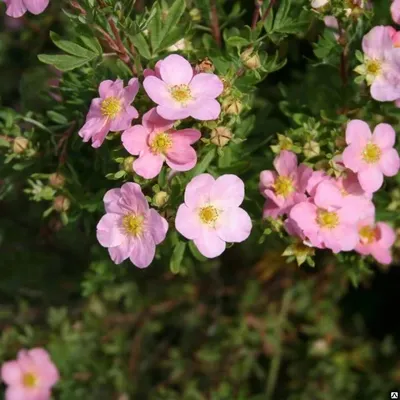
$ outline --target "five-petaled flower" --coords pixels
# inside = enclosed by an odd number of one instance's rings
[[[107,80],[102,82],[99,87],[99,91],[100,97],[93,99],[84,125],[79,132],[85,143],[92,139],[92,147],[96,148],[100,147],[109,131],[115,132],[124,130],[129,128],[133,119],[138,117],[139,115],[136,109],[130,105],[134,99],[139,89],[139,83],[137,78],[132,78],[129,82],[127,87],[124,88],[123,81],[119,79],[115,81]]]
[[[5,400],[49,400],[51,396],[51,388],[59,381],[59,374],[57,368],[51,360],[47,351],[41,348],[36,348],[29,350],[20,350],[16,360],[6,362],[2,365],[1,372],[1,379],[7,386]]]
[[[247,239],[252,229],[252,222],[246,211],[239,207],[244,199],[244,185],[242,180],[234,175],[223,175],[215,180],[210,174],[200,174],[187,185],[185,193],[185,203],[180,205],[177,214],[175,223],[177,231],[189,240],[193,240],[200,253],[209,258],[213,258],[222,254],[226,247],[226,242],[241,242]]]
[[[159,116],[155,108],[143,115],[143,125],[136,125],[125,131],[122,135],[122,142],[126,150],[133,155],[140,156],[133,163],[133,170],[139,175],[147,179],[153,178],[160,173],[164,160],[171,169],[178,171],[187,171],[193,168],[197,162],[197,155],[195,150],[190,146],[201,138],[201,134],[199,130],[189,128],[177,131],[173,129],[174,121],[166,120]]]
[[[166,119],[173,120],[183,119],[190,116],[199,120],[214,120],[218,118],[221,108],[219,102],[215,99],[223,92],[223,84],[216,74],[208,73],[204,73],[194,74],[193,68],[187,60],[180,55],[172,54],[157,64],[156,71],[153,76],[152,72],[147,71],[143,85],[148,95],[154,102],[158,104],[157,109],[158,114]]]
[[[357,174],[359,182],[363,190],[370,193],[377,191],[383,185],[383,176],[393,176],[398,173],[400,166],[400,159],[397,151],[393,148],[395,141],[395,131],[390,125],[382,123],[376,126],[372,135],[370,129],[366,122],[359,120],[353,120],[348,123],[346,131],[346,141],[348,145],[344,151],[343,156],[343,162],[345,166]]]
[[[154,209],[150,209],[147,201],[141,190],[140,186],[135,183],[126,183],[119,189],[111,189],[105,194],[104,199],[106,214],[102,217],[97,226],[97,239],[102,246],[108,248],[111,259],[118,265],[129,257],[134,265],[140,268],[145,268],[149,266],[155,255],[155,247],[164,240],[168,229],[168,224],[166,220],[157,213]]]

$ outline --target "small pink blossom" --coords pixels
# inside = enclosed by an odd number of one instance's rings
[[[331,181],[323,180],[317,187],[313,201],[309,200],[295,205],[290,212],[290,217],[297,225],[294,230],[296,233],[297,227],[301,230],[304,236],[314,247],[331,249],[335,253],[353,250],[358,242],[358,238],[356,224],[364,214],[366,210],[360,210],[357,203],[355,203],[350,199],[344,199],[338,187]]]
[[[339,26],[337,18],[333,16],[325,16],[324,18],[324,22],[326,27],[331,29],[336,40],[338,41],[340,36],[339,33]]]
[[[97,239],[102,246],[108,248],[111,259],[118,265],[129,257],[133,264],[139,268],[145,268],[149,266],[155,255],[155,247],[165,239],[168,228],[168,224],[166,220],[157,213],[154,209],[150,209],[147,201],[141,190],[140,186],[135,183],[126,183],[119,189],[111,189],[105,194],[104,199],[106,214],[102,217],[97,226]]]
[[[368,124],[360,120],[353,120],[348,123],[346,133],[346,142],[348,145],[344,151],[343,156],[343,161],[345,166],[357,174],[359,182],[363,190],[369,193],[377,192],[383,183],[383,176],[393,176],[398,173],[400,166],[400,160],[397,151],[393,148],[395,141],[395,131],[390,125],[382,123],[376,126],[372,135]]]
[[[24,15],[28,11],[31,13],[36,15],[42,13],[47,7],[49,3],[49,0],[4,0],[5,4],[6,4],[7,8],[6,14],[11,17],[18,18]]]
[[[395,242],[396,236],[394,230],[387,224],[383,222],[375,223],[373,215],[364,219],[358,223],[359,242],[356,247],[357,252],[363,255],[372,255],[379,263],[386,264],[390,264],[392,261],[391,248]]]
[[[393,37],[393,28],[382,26],[376,26],[367,34],[363,38],[362,44],[364,55],[364,63],[356,68],[355,71],[365,76],[368,85],[371,85],[371,95],[375,100],[382,101],[392,101],[400,98],[400,49],[393,46],[392,35]]]
[[[139,175],[147,179],[152,179],[160,173],[164,160],[170,168],[177,171],[187,171],[193,168],[197,162],[197,155],[195,150],[190,146],[201,138],[201,133],[195,129],[185,129],[176,131],[173,128],[174,121],[166,120],[159,116],[155,108],[143,115],[143,125],[136,125],[125,131],[122,135],[122,143],[126,150],[133,155],[140,156],[133,163],[133,170]]]
[[[102,82],[99,87],[99,91],[100,97],[93,99],[84,125],[79,132],[85,143],[92,139],[92,147],[96,148],[100,147],[109,131],[115,132],[127,129],[131,126],[132,119],[137,118],[139,115],[136,109],[130,105],[134,99],[139,89],[139,83],[137,78],[132,78],[129,82],[127,87],[124,88],[123,81],[119,79],[115,81],[107,80]]]
[[[146,70],[146,77],[143,84],[148,95],[154,102],[158,104],[157,109],[158,114],[166,119],[173,120],[183,119],[191,116],[192,117],[199,120],[214,120],[218,118],[221,108],[219,102],[215,99],[223,92],[223,84],[217,75],[209,73],[200,73],[195,75],[192,67],[186,59],[176,54],[172,54],[157,64],[154,74]]]
[[[185,203],[181,205],[178,210],[175,223],[177,231],[189,240],[193,240],[200,253],[209,258],[213,258],[222,254],[226,247],[226,242],[242,242],[249,237],[252,227],[252,222],[246,211],[239,207],[244,199],[244,182],[235,175],[224,175],[215,180],[210,174],[201,174],[191,180],[185,190]]]
[[[1,379],[7,386],[5,396],[5,400],[49,400],[51,396],[51,389],[59,380],[59,374],[57,368],[51,360],[47,351],[41,348],[36,348],[29,350],[19,350],[16,360],[5,362],[1,368]]]
[[[266,170],[261,172],[260,177],[260,189],[261,193],[267,200],[264,207],[264,217],[269,217],[276,218],[281,215],[289,213],[291,208],[295,204],[306,200],[305,192],[307,187],[308,182],[312,174],[312,169],[302,164],[298,165],[297,157],[294,153],[284,150],[274,159],[274,166],[277,172]]]

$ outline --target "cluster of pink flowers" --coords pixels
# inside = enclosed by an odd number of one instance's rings
[[[28,11],[33,14],[40,14],[46,9],[49,4],[49,0],[2,0],[5,2],[7,9],[7,15],[14,18],[18,18],[24,15]]]
[[[359,119],[348,122],[346,132],[347,147],[337,161],[342,164],[344,171],[340,178],[336,179],[320,171],[314,171],[302,164],[298,165],[297,158],[294,153],[284,150],[277,157],[274,162],[276,171],[263,171],[260,176],[260,191],[265,198],[264,217],[278,218],[285,217],[285,228],[290,235],[297,236],[306,244],[313,247],[331,249],[334,253],[355,250],[361,254],[371,254],[380,263],[391,263],[390,249],[396,239],[393,229],[386,223],[375,223],[375,208],[372,200],[373,194],[383,185],[383,176],[395,176],[400,168],[400,157],[393,147],[395,142],[395,132],[389,124],[379,124],[372,134],[367,124]]]
[[[35,348],[31,350],[20,350],[16,360],[5,362],[1,368],[1,379],[7,386],[5,396],[5,400],[49,400],[51,397],[51,388],[60,380],[57,368],[51,360],[47,351],[41,348]]]
[[[188,61],[181,56],[173,54],[156,63],[155,70],[147,69],[144,73],[145,78],[143,84],[146,94],[158,105],[145,113],[140,124],[132,125],[132,120],[139,117],[138,111],[131,105],[139,89],[139,80],[133,77],[125,89],[121,80],[102,82],[99,88],[100,97],[93,99],[84,125],[78,133],[86,143],[91,140],[94,148],[101,146],[109,132],[123,131],[121,138],[123,147],[131,154],[137,157],[132,164],[133,172],[146,179],[153,179],[159,174],[165,162],[173,171],[189,171],[197,164],[197,155],[193,145],[201,138],[200,130],[190,128],[178,130],[174,128],[177,121],[189,117],[204,121],[217,119],[221,111],[220,103],[215,99],[223,92],[223,82],[214,73],[196,73]],[[244,198],[244,184],[237,176],[225,175],[215,180],[210,174],[196,176],[188,185],[185,194],[185,203],[179,207],[176,219],[176,228],[186,238],[194,241],[200,252],[207,257],[216,257],[224,251],[226,242],[241,242],[249,236],[252,224],[249,215],[239,207]],[[108,248],[111,259],[118,264],[129,258],[132,263],[141,269],[146,267],[153,261],[156,246],[165,239],[168,228],[168,222],[149,206],[140,186],[134,183],[125,183],[121,188],[108,191],[104,198],[106,213],[97,225],[97,238],[101,245]]]

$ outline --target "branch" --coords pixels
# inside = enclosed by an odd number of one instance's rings
[[[218,17],[217,9],[216,0],[210,0],[210,13],[211,25],[213,36],[219,48],[223,47],[222,46],[221,35]]]
[[[257,26],[257,23],[259,19],[260,15],[260,9],[263,3],[263,0],[255,0],[255,6],[252,19],[252,24],[251,26],[252,30],[255,30]]]
[[[338,40],[339,42],[343,48],[340,59],[340,74],[343,86],[347,86],[348,78],[347,74],[348,68],[347,66],[348,62],[347,57],[348,59],[348,49],[347,42],[346,33],[343,29],[340,23],[338,20],[339,38]]]
[[[270,0],[270,2],[267,8],[262,17],[261,21],[264,23],[268,16],[274,5],[276,0]]]

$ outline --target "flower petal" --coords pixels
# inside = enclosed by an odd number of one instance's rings
[[[168,87],[162,80],[154,76],[150,76],[144,79],[143,85],[146,92],[149,97],[153,101],[158,104],[167,104],[173,101],[169,92]]]
[[[352,120],[347,124],[346,133],[346,144],[350,144],[354,142],[362,146],[366,144],[371,138],[371,131],[368,124],[364,121],[360,120]]]
[[[380,247],[375,245],[376,246],[371,246],[371,254],[379,263],[387,265],[392,263],[392,257],[390,249]]]
[[[22,372],[18,362],[14,360],[13,361],[9,361],[4,363],[1,368],[1,379],[5,384],[10,385],[17,385],[21,382],[22,376]]]
[[[334,182],[330,181],[322,181],[318,186],[316,190],[314,201],[317,206],[322,208],[327,209],[332,206],[337,207],[342,206],[343,202],[343,197],[339,189]]]
[[[118,246],[108,248],[109,254],[112,261],[116,264],[120,264],[124,261],[130,257],[131,249],[132,251],[132,246],[131,241],[129,237],[126,237],[124,241]]]
[[[275,159],[273,164],[278,173],[283,176],[288,176],[297,171],[297,156],[292,152],[285,150],[284,150],[280,152],[280,153]]]
[[[396,100],[400,98],[400,88],[393,84],[392,80],[384,76],[379,76],[381,77],[376,78],[374,82],[372,83],[371,88],[371,94],[372,98],[378,101],[392,101]]]
[[[214,186],[215,180],[210,174],[200,174],[191,180],[186,187],[184,200],[186,205],[190,208],[195,208],[205,203],[210,201],[211,190]]]
[[[388,149],[393,147],[395,143],[396,134],[392,126],[388,124],[384,123],[380,123],[382,124],[377,125],[373,133],[372,138],[372,142],[376,144],[382,149]]]
[[[364,191],[369,193],[373,193],[380,189],[383,183],[383,173],[377,168],[371,167],[364,169],[358,173],[358,177],[360,184]]]
[[[137,110],[133,107],[131,106],[127,106],[125,110],[118,115],[115,119],[111,120],[110,126],[110,130],[114,132],[122,131],[127,129],[131,127],[132,119],[136,119],[139,115]]]
[[[386,223],[382,222],[379,222],[376,224],[379,229],[380,235],[380,237],[378,241],[379,245],[384,248],[391,248],[395,242],[396,238],[396,236],[395,232],[391,226]]]
[[[224,87],[222,82],[218,76],[214,74],[206,73],[200,73],[195,75],[190,83],[190,87],[192,95],[196,98],[210,98],[214,99],[220,95],[223,91]]]
[[[237,176],[232,174],[226,174],[219,177],[215,182],[211,189],[210,196],[210,201],[213,203],[217,203],[224,208],[229,207],[239,207],[244,200],[245,190],[244,184],[242,180]]]
[[[178,209],[175,221],[175,227],[178,232],[186,238],[190,240],[196,239],[200,234],[202,227],[200,220],[198,216],[194,210],[189,208],[186,204],[181,204]]]
[[[132,250],[130,257],[131,262],[138,268],[145,268],[149,266],[153,260],[155,255],[155,248],[156,248],[154,240],[150,233],[147,233],[142,236],[133,242]]]
[[[101,99],[105,99],[109,97],[118,97],[122,91],[124,83],[121,79],[117,79],[116,81],[108,80],[102,81],[99,87],[99,92]]]
[[[9,16],[14,18],[18,18],[25,14],[27,10],[23,0],[14,0],[7,3],[8,7],[7,8],[6,14]]]
[[[26,8],[27,6],[28,11],[32,13],[33,14],[37,15],[43,12],[47,7],[49,3],[49,0],[26,0],[24,1]]]
[[[313,204],[309,202],[303,202],[297,204],[291,209],[290,214],[290,218],[296,222],[298,226],[307,236],[311,233],[320,230],[316,222],[316,213],[317,207]]]
[[[159,115],[156,108],[155,107],[143,115],[143,117],[142,121],[143,125],[149,132],[156,131],[166,131],[172,128],[174,124],[174,120],[168,120],[164,118]]]
[[[392,148],[383,153],[379,163],[380,168],[384,175],[390,177],[394,176],[399,172],[400,166],[400,160],[399,155],[396,149]]]
[[[128,82],[128,86],[123,89],[123,94],[122,94],[125,106],[130,105],[133,101],[137,94],[139,90],[140,85],[138,80],[137,78],[133,78]]]
[[[122,197],[120,203],[126,210],[131,211],[136,214],[147,214],[149,207],[147,200],[142,192],[141,187],[137,184],[132,182],[128,182],[123,184],[121,188],[121,193]]]
[[[221,217],[222,218],[221,225],[218,227],[217,232],[219,238],[226,242],[242,242],[246,240],[249,236],[251,232],[252,226],[252,222],[249,216],[246,211],[239,207],[235,207],[224,211]]]
[[[165,218],[161,217],[157,211],[153,209],[149,209],[149,217],[148,222],[150,227],[150,231],[152,236],[155,243],[156,244],[163,242],[166,236],[168,229],[169,228],[168,223]]]
[[[226,242],[220,239],[215,230],[202,229],[199,236],[194,240],[194,243],[202,255],[208,258],[213,258],[217,257],[223,253],[226,247]]]
[[[104,247],[114,247],[120,245],[124,241],[125,237],[121,229],[121,215],[111,213],[107,213],[102,217],[97,225],[97,238],[100,244]]]
[[[154,154],[150,151],[146,150],[139,156],[139,158],[134,161],[133,166],[133,170],[139,175],[146,179],[151,179],[157,176],[160,172],[165,158],[161,155]]]
[[[219,117],[221,110],[220,104],[217,100],[213,99],[208,99],[201,98],[197,102],[190,106],[190,114],[193,118],[204,121],[215,120]]]
[[[121,196],[121,190],[119,189],[111,189],[105,193],[103,200],[105,207],[106,212],[109,213],[115,213],[117,214],[122,213],[122,209],[120,207],[118,203]]]
[[[193,76],[193,69],[189,62],[184,58],[180,55],[172,54],[164,59],[160,67],[160,74],[163,81],[170,85],[189,84]]]
[[[139,155],[141,151],[145,151],[149,147],[147,142],[149,134],[147,130],[141,125],[136,125],[123,132],[121,137],[122,143],[124,147],[130,154],[135,155]]]
[[[196,165],[197,161],[197,154],[195,150],[189,145],[175,145],[166,153],[166,162],[169,167],[174,170],[179,171],[188,171],[192,169]]]
[[[381,60],[383,59],[385,51],[393,47],[392,42],[389,31],[383,26],[375,26],[363,37],[362,44],[362,48],[364,53],[370,58]]]
[[[358,172],[365,164],[362,159],[362,149],[356,142],[353,143],[346,147],[343,153],[343,162],[346,168],[350,169],[354,172]]]
[[[188,129],[184,129],[172,132],[170,136],[174,143],[186,144],[190,145],[193,144],[199,140],[201,136],[201,132],[197,129],[187,128]]]
[[[161,105],[157,107],[157,113],[164,118],[170,120],[175,120],[184,119],[190,116],[191,114],[191,108],[189,107],[184,107],[182,106],[178,103],[172,100],[167,104],[165,101],[165,105]]]

